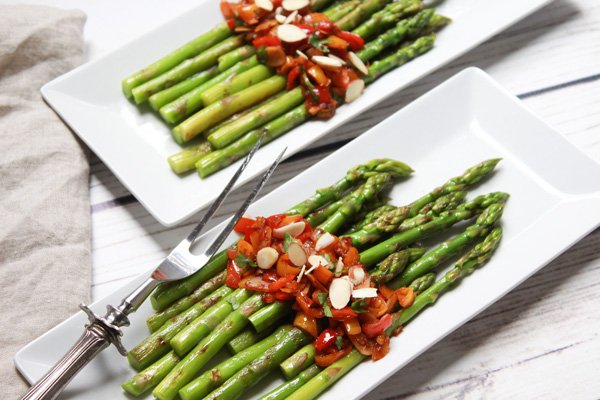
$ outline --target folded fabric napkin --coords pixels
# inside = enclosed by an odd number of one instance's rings
[[[88,181],[89,169],[84,152],[70,131],[40,97],[40,86],[78,65],[83,59],[84,46],[82,36],[85,15],[78,11],[67,11],[41,6],[18,6],[0,5],[0,367],[1,399],[17,399],[28,387],[16,372],[12,359],[18,349],[76,311],[78,303],[87,299],[90,291],[90,223]]]

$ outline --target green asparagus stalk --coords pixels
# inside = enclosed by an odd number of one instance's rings
[[[478,218],[474,224],[470,226],[462,233],[432,250],[416,261],[411,264],[399,277],[388,283],[391,288],[396,289],[408,285],[417,278],[429,272],[432,268],[462,252],[464,249],[488,234],[492,228],[500,218],[503,212],[504,207],[504,203],[494,203],[487,208]]]
[[[238,289],[221,301],[213,306],[206,312],[192,321],[175,335],[169,342],[170,346],[180,357],[184,356],[204,338],[220,323],[231,313],[239,308],[251,295],[250,291],[243,289]]]
[[[352,32],[362,37],[363,39],[368,40],[374,36],[379,34],[390,28],[399,21],[409,15],[416,13],[422,9],[424,4],[419,0],[404,0],[390,3],[383,9],[373,14],[370,18],[355,29]]]
[[[249,58],[255,54],[256,50],[253,46],[249,45],[245,45],[224,54],[218,58],[218,69],[223,72],[227,70],[239,62]]]
[[[331,7],[324,11],[324,13],[331,21],[336,22],[338,21],[353,10],[360,4],[360,0],[353,0],[349,1],[343,1],[335,4]]]
[[[304,97],[300,88],[296,88],[276,98],[253,111],[226,125],[208,136],[208,140],[214,148],[221,149],[231,144],[248,132],[274,119],[304,103]]]
[[[395,231],[396,232],[402,232],[424,224],[430,221],[435,217],[440,215],[447,210],[452,210],[460,207],[467,193],[466,191],[460,191],[447,194],[440,197],[431,203],[428,204],[418,211],[416,216],[404,220],[399,224]]]
[[[287,314],[291,309],[291,302],[283,302],[277,301],[252,314],[249,318],[250,323],[256,332],[260,333],[268,329],[278,322],[279,319]]]
[[[399,44],[407,37],[413,37],[426,28],[434,13],[434,9],[426,9],[412,17],[401,21],[393,28],[388,30],[373,40],[368,42],[356,55],[364,62],[369,61],[381,54],[384,50]]]
[[[158,76],[136,87],[131,91],[134,99],[137,104],[141,103],[146,100],[152,95],[171,86],[182,81],[196,73],[216,65],[218,61],[218,57],[244,44],[244,40],[243,36],[233,36],[219,43],[197,55],[182,62],[173,68]]]
[[[391,254],[382,261],[369,273],[372,282],[379,284],[387,283],[403,272],[406,267],[411,263],[421,258],[425,254],[426,250],[423,248],[413,247],[415,248],[407,248]]]
[[[401,207],[380,216],[376,221],[349,235],[352,238],[354,245],[361,246],[373,241],[379,240],[385,234],[406,230],[410,225],[414,226],[420,224],[408,221],[404,226],[400,225],[409,217],[413,217],[419,214],[429,214],[430,209],[425,209],[426,205],[430,205],[431,211],[439,214],[439,210],[444,210],[449,208],[454,204],[462,200],[460,194],[458,198],[452,193],[461,192],[488,177],[500,160],[501,159],[490,159],[482,162],[470,168],[461,175],[453,178],[449,180],[441,186],[423,196],[409,205]]]
[[[329,6],[332,2],[332,0],[312,0],[310,4],[310,7],[311,11],[320,11],[324,9]]]
[[[178,65],[185,60],[194,56],[202,52],[224,40],[232,34],[226,23],[221,23],[211,30],[180,47],[166,56],[121,81],[124,94],[128,97],[132,97],[132,89],[156,77]]]
[[[166,322],[170,319],[180,314],[208,296],[224,284],[226,277],[226,272],[224,271],[209,280],[195,290],[188,296],[176,302],[163,311],[155,313],[148,318],[146,322],[151,332],[155,332]]]
[[[227,399],[231,400],[239,398],[242,393],[258,383],[273,370],[277,368],[278,364],[285,359],[299,348],[311,340],[310,336],[298,328],[293,328],[283,340],[267,350],[259,357],[255,359],[207,396],[204,398],[208,400]]]
[[[294,328],[289,325],[283,325],[266,338],[248,348],[229,358],[218,365],[202,374],[180,390],[178,395],[184,400],[201,399],[214,390],[251,362],[282,341],[291,333]]]
[[[203,268],[189,277],[172,283],[160,285],[153,293],[150,298],[153,308],[158,311],[162,311],[171,304],[179,299],[189,295],[198,287],[225,269],[228,258],[226,251],[221,251],[214,256]]]
[[[229,352],[235,355],[257,343],[272,333],[271,329],[265,330],[258,334],[253,328],[248,328],[239,334],[230,341],[226,345]]]
[[[435,283],[436,275],[434,272],[430,272],[414,280],[409,286],[413,291],[417,295],[422,292],[426,290],[430,287]]]
[[[391,211],[396,209],[396,207],[390,204],[385,204],[369,212],[349,229],[344,235],[349,235],[360,230],[365,226],[377,220],[381,216]]]
[[[183,359],[174,368],[161,382],[152,392],[155,397],[161,400],[173,400],[177,395],[179,390],[193,380],[204,365],[224,346],[234,337],[243,330],[248,323],[248,317],[265,305],[260,294],[251,297],[243,303],[241,307],[231,313]]]
[[[181,174],[188,172],[194,169],[197,162],[212,151],[212,147],[206,139],[202,138],[199,143],[183,150],[168,157],[168,162],[174,173]]]
[[[409,45],[382,59],[376,61],[371,64],[369,68],[369,74],[363,77],[363,80],[368,84],[374,81],[381,76],[395,68],[396,68],[425,53],[433,48],[435,38],[435,34],[431,34],[419,38]]]
[[[180,94],[177,98],[170,102],[161,106],[159,111],[162,118],[169,123],[177,123],[201,108],[203,105],[201,97],[202,93],[212,87],[252,68],[260,64],[256,56],[253,56],[248,59],[240,62],[225,71],[220,73],[208,81],[185,92]]]
[[[216,124],[230,116],[263,100],[277,93],[285,88],[286,84],[286,79],[281,76],[277,75],[269,78],[220,101],[212,104],[201,110],[174,128],[171,132],[177,143],[181,144],[187,142]]]
[[[463,278],[471,274],[476,269],[487,263],[498,246],[502,236],[502,230],[499,226],[490,231],[490,232],[482,242],[474,246],[471,250],[455,263],[454,268],[447,272],[444,277],[436,282],[431,286],[416,297],[415,300],[411,306],[393,315],[393,323],[386,333],[390,335],[397,328],[405,324],[427,306],[434,303],[439,297],[442,294],[456,284]]]
[[[264,65],[258,65],[248,70],[243,72],[229,80],[226,80],[204,91],[201,95],[202,105],[207,106],[262,81],[272,76],[274,72],[272,69]]]
[[[270,392],[265,395],[260,397],[259,400],[283,400],[285,399],[306,383],[320,372],[320,369],[317,365],[313,364],[301,372],[294,378],[288,381],[274,389]]]
[[[200,177],[204,178],[230,165],[246,155],[253,147],[263,134],[265,134],[263,145],[271,141],[304,122],[310,117],[303,103],[290,111],[266,124],[262,127],[251,131],[246,134],[241,138],[223,149],[216,150],[203,157],[195,164]]]
[[[355,215],[360,209],[364,203],[372,199],[391,185],[393,178],[391,174],[386,173],[382,173],[368,178],[365,183],[362,191],[356,196],[350,198],[330,217],[323,223],[319,227],[327,232],[335,233],[341,229],[345,223]]]
[[[364,226],[359,230],[348,235],[356,246],[363,246],[369,243],[381,240],[386,235],[392,233],[399,233],[419,226],[431,221],[433,217],[438,216],[444,211],[457,208],[467,194],[464,190],[457,192],[452,192],[440,197],[425,205],[419,212],[419,214],[412,218],[407,218],[410,211],[410,205],[394,208],[386,213],[382,213],[376,220]]]
[[[181,314],[168,321],[158,330],[153,333],[128,352],[127,357],[131,366],[138,371],[145,368],[169,352],[171,348],[168,342],[191,321],[209,310],[217,303],[230,294],[233,290],[225,286],[222,286],[210,295],[193,306]]]
[[[345,202],[350,201],[350,199],[359,196],[362,192],[364,188],[364,185],[361,185],[351,193],[343,198],[335,202],[331,203],[326,206],[312,212],[306,219],[312,226],[316,226],[324,222],[333,215],[343,206]]]
[[[350,12],[336,22],[336,25],[343,30],[349,31],[355,28],[371,16],[371,15],[385,7],[391,0],[364,0]]]
[[[374,159],[364,164],[351,168],[341,180],[328,187],[318,189],[314,195],[292,207],[285,212],[290,215],[298,214],[305,216],[311,212],[331,202],[342,198],[346,190],[367,179],[371,176],[381,173],[392,173],[395,179],[403,178],[408,176],[414,171],[406,164],[390,159]]]
[[[288,400],[307,400],[314,399],[331,386],[352,369],[367,357],[358,352],[355,348],[352,351],[342,358],[330,365],[315,376],[286,398]]]
[[[126,392],[134,396],[140,396],[157,385],[174,367],[181,360],[172,350],[162,358],[121,385]]]
[[[159,91],[148,98],[148,101],[152,108],[157,111],[165,105],[175,100],[186,93],[212,79],[219,74],[219,69],[216,65],[206,70],[198,73],[166,89]]]
[[[428,24],[423,31],[419,32],[419,35],[427,35],[438,32],[445,27],[453,21],[451,19],[445,16],[438,14],[434,14]]]
[[[280,364],[280,369],[287,380],[290,380],[294,378],[301,372],[314,363],[314,361],[316,350],[313,344],[310,343],[299,350]]]
[[[499,158],[494,158],[483,161],[467,169],[462,175],[451,178],[441,186],[428,193],[417,200],[410,205],[409,217],[418,214],[419,210],[436,199],[442,196],[453,192],[465,190],[467,187],[472,186],[478,183],[489,176],[501,159]]]
[[[459,222],[470,218],[480,213],[492,203],[503,203],[509,196],[505,193],[498,192],[480,196],[462,205],[456,210],[445,212],[440,216],[427,223],[397,234],[386,240],[364,251],[360,255],[361,261],[365,266],[369,267],[382,260],[390,254],[417,241],[421,240],[445,229]]]

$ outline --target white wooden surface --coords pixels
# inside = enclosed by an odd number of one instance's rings
[[[486,311],[432,348],[370,394],[367,399],[600,399],[600,306],[600,230],[597,230]],[[513,93],[519,95],[528,106],[561,132],[568,140],[600,163],[600,3],[596,0],[556,0],[548,6],[452,63],[395,96],[286,161],[271,180],[269,186],[274,187],[328,154],[466,66],[480,66]],[[154,221],[102,163],[92,156],[91,203],[93,222],[93,297],[97,300],[156,263],[189,229],[190,224],[167,230]],[[69,8],[80,7],[89,14],[86,33],[90,60],[193,6],[193,1],[164,2],[143,0],[90,2],[78,2],[74,0],[40,0],[36,2]],[[244,187],[234,194],[234,200],[220,215],[225,216],[238,205],[244,191]],[[547,154],[561,163],[560,154]]]

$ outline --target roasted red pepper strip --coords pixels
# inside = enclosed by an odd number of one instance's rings
[[[229,262],[227,268],[227,273],[226,282],[225,282],[228,287],[236,289],[239,288],[239,284],[241,280],[241,276],[233,262]]]
[[[234,227],[234,231],[240,234],[246,234],[246,233],[249,229],[253,227],[253,226],[256,221],[255,219],[245,217],[241,217]]]
[[[392,319],[390,314],[386,314],[378,320],[379,321],[362,325],[362,332],[368,337],[374,337],[379,335],[383,333],[392,323]]]

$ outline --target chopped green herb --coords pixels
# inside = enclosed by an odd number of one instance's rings
[[[337,336],[336,338],[336,342],[335,344],[338,350],[341,350],[343,346],[343,337],[341,336]]]
[[[351,306],[352,310],[358,313],[362,313],[367,312],[367,302],[365,298],[352,302]]]
[[[330,308],[328,303],[326,301],[323,305],[323,310],[326,317],[332,318],[333,316]]]
[[[243,270],[247,269],[249,267],[256,267],[257,265],[255,261],[254,261],[243,253],[239,251],[234,260],[237,267]]]
[[[322,305],[327,303],[328,294],[323,292],[317,294],[317,299],[319,303],[320,304]]]

